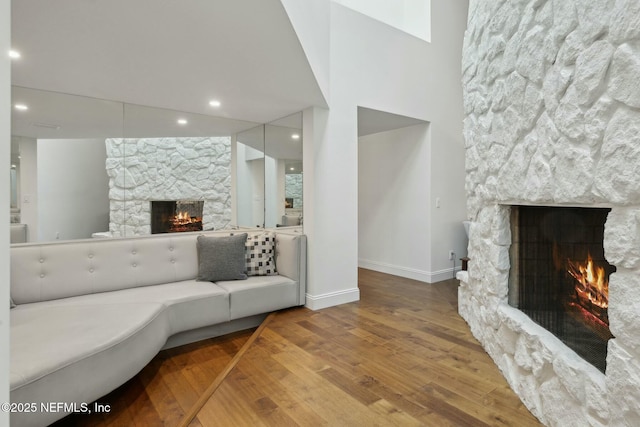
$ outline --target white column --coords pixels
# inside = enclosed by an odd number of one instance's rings
[[[10,283],[9,264],[9,228],[10,194],[9,173],[3,173],[0,178],[0,197],[2,201],[0,209],[5,215],[4,225],[0,230],[0,402],[9,402],[9,303],[8,305]],[[0,140],[6,141],[0,149],[0,164],[4,164],[6,168],[10,167],[10,119],[11,115],[9,99],[11,94],[10,65],[10,60],[7,54],[10,48],[10,0],[0,0],[0,99],[6,100],[0,104]],[[0,410],[0,426],[9,425],[9,414]]]
[[[303,145],[304,230],[308,237],[308,246],[307,295],[306,306],[312,309],[318,309],[359,300],[359,290],[357,286],[357,242],[358,238],[357,221],[357,108],[342,108],[334,105],[331,111],[317,108],[306,109],[303,114]]]

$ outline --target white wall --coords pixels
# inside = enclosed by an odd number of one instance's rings
[[[1,202],[0,211],[4,212],[4,227],[0,228],[0,402],[9,402],[9,293],[10,276],[9,271],[9,215],[10,209],[9,174],[4,173],[0,179],[0,196]],[[10,99],[10,61],[7,53],[10,48],[10,0],[0,0],[0,99],[4,100],[0,105],[0,138],[6,142],[0,147],[0,164],[10,165],[10,103],[6,101]],[[9,422],[9,414],[0,410],[0,426],[7,426]]]
[[[331,0],[342,5],[350,8],[366,15],[372,18],[399,29],[426,41],[430,41],[431,33],[431,21],[430,17],[431,5],[431,0]]]
[[[37,160],[38,168],[38,240],[43,241],[90,238],[92,233],[109,230],[109,180],[105,169],[106,153],[104,139],[39,139],[38,144]]]
[[[237,142],[235,150],[235,156],[236,186],[235,190],[236,205],[236,225],[249,227],[262,226],[264,219],[264,173],[265,169],[264,154],[240,142]]]
[[[285,213],[285,204],[286,182],[286,167],[285,160],[279,159],[278,161],[277,186],[276,193],[277,191],[277,203],[276,210],[277,222],[280,223],[282,217]]]
[[[245,159],[245,153],[247,146],[237,141],[234,152],[236,156],[234,164],[235,168],[236,185],[235,190],[236,212],[235,225],[247,225],[253,222],[251,214],[251,206],[252,195],[249,167]]]
[[[462,253],[466,244],[462,222],[465,218],[464,167],[464,147],[462,134],[461,51],[468,5],[466,1],[432,3],[432,43],[425,42],[333,2],[330,17],[330,81],[331,97],[328,111],[316,108],[304,110],[304,228],[309,237],[307,306],[315,309],[359,299],[357,283],[358,249],[358,155],[357,110],[359,106],[406,116],[430,122],[431,188],[428,204],[431,217],[431,258],[425,267],[426,271],[437,272],[451,267],[446,252],[451,248]],[[440,208],[435,208],[435,198],[440,198]],[[437,253],[433,248],[446,248]]]
[[[452,265],[447,256],[449,249],[454,249],[457,259],[467,254],[467,238],[461,221],[466,220],[465,163],[464,139],[461,131],[464,114],[462,103],[461,64],[463,38],[466,25],[459,17],[467,14],[468,0],[449,2],[438,1],[432,3],[432,37],[430,61],[434,65],[429,67],[428,88],[424,98],[430,110],[427,118],[431,123],[431,163],[432,167],[431,186],[431,204],[432,232],[431,236],[432,256],[432,272],[445,271]],[[436,206],[435,199],[440,201],[440,207]]]
[[[19,204],[21,211],[21,223],[27,224],[27,241],[31,242],[37,240],[38,236],[38,191],[37,152],[37,140],[32,138],[18,137],[19,141],[20,158],[20,199]]]
[[[431,234],[429,225],[431,221],[429,208],[431,167],[430,160],[428,123],[370,135],[359,138],[358,171],[358,250],[359,266],[400,276],[428,282],[442,280],[441,276],[429,270],[431,254],[430,238]],[[444,278],[452,277],[451,269]]]
[[[329,101],[330,97],[329,66],[329,22],[330,0],[281,0],[297,36],[300,41],[310,66],[325,100]]]
[[[285,166],[284,161],[269,156],[265,156],[265,186],[264,190],[265,204],[265,227],[274,227],[281,222],[281,218],[284,213],[284,184]]]

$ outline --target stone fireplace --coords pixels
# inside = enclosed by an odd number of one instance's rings
[[[536,323],[549,331],[580,356],[603,372],[606,366],[607,343],[612,336],[609,329],[608,312],[608,293],[609,275],[616,270],[605,258],[603,244],[604,226],[609,209],[593,208],[526,206],[511,206],[511,226],[510,269],[508,299],[510,306],[518,308]]]
[[[147,235],[152,233],[152,218],[151,201],[197,200],[202,202],[202,226],[204,230],[226,228],[231,222],[231,137],[185,137],[183,138],[138,138],[134,139],[110,138],[106,140],[107,161],[106,168],[109,176],[110,218],[109,227],[113,237]]]
[[[546,425],[605,426],[640,425],[640,84],[640,2],[629,0],[557,0],[491,1],[471,0],[462,60],[465,121],[467,207],[470,224],[468,272],[460,274],[459,312],[525,405]],[[608,279],[605,304],[603,286],[587,292],[584,283],[596,280],[598,275]],[[545,212],[542,216],[558,217],[532,225],[528,210]],[[587,225],[582,230],[564,231],[567,226],[581,222]],[[541,300],[545,309],[534,309],[527,304]],[[601,354],[594,360],[588,353],[595,346]],[[549,289],[549,282],[562,283],[562,287]],[[522,228],[537,228],[541,234],[535,234]],[[587,212],[579,221],[573,214]],[[571,341],[589,344],[578,348]],[[568,338],[560,329],[572,331]]]

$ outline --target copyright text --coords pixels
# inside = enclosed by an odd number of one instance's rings
[[[13,402],[11,403],[5,402],[0,405],[0,410],[3,412],[16,413],[33,413],[37,412],[46,413],[81,413],[85,414],[98,413],[107,413],[111,411],[111,405],[95,402],[91,404],[83,402],[42,402],[38,403],[32,402]]]

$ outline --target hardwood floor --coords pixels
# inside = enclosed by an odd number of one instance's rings
[[[111,411],[107,413],[86,415],[80,414],[68,416],[54,424],[55,427],[75,426],[80,427],[97,426],[101,427],[158,426],[176,426],[209,386],[226,367],[246,341],[251,337],[253,330],[248,330],[171,349],[162,351],[135,377],[111,393],[101,398],[96,402],[111,405]]]
[[[199,411],[188,426],[334,426],[415,425],[438,426],[540,426],[510,389],[494,364],[470,333],[466,324],[457,313],[457,280],[451,280],[431,285],[367,270],[359,270],[361,301],[317,311],[300,308],[281,311],[271,319]],[[125,425],[174,426],[185,420],[184,415],[213,380],[250,336],[250,332],[162,352],[133,380],[99,402],[113,403],[115,411],[101,418],[69,417],[59,424],[114,426]]]

